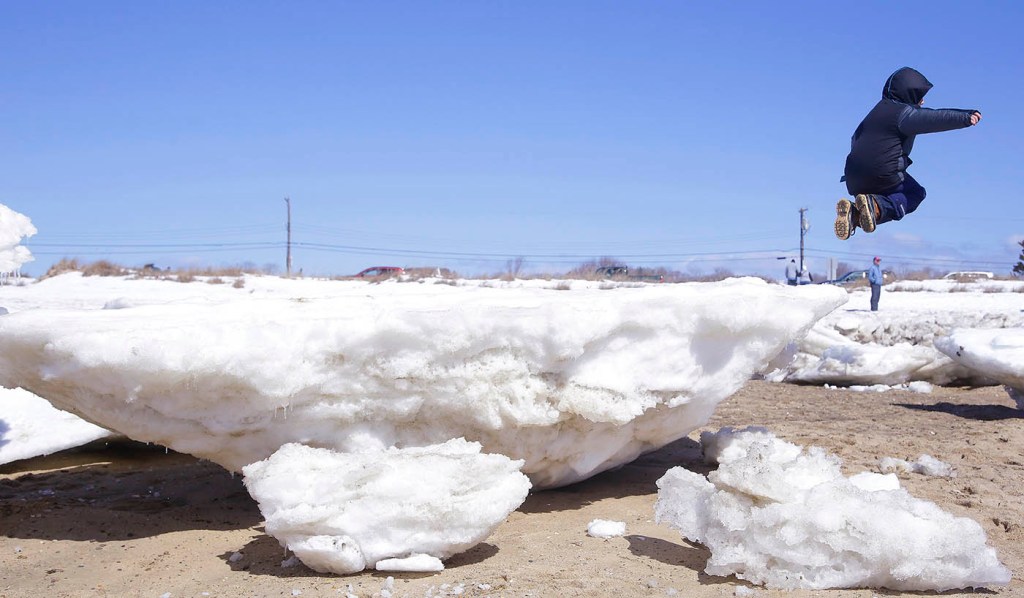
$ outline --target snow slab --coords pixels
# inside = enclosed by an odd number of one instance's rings
[[[63,409],[128,437],[208,459],[233,470],[266,458],[291,441],[346,453],[441,444],[454,437],[479,442],[484,451],[526,461],[523,470],[538,488],[569,484],[630,461],[675,440],[706,423],[718,403],[732,394],[790,342],[802,337],[814,323],[847,300],[846,292],[835,287],[793,288],[747,278],[717,282],[606,289],[587,287],[566,291],[533,286],[497,287],[402,283],[387,284],[300,282],[289,290],[311,289],[309,296],[269,296],[255,288],[241,294],[223,284],[194,300],[194,286],[162,281],[124,281],[115,289],[162,282],[162,289],[182,289],[161,305],[151,296],[119,302],[118,309],[101,309],[112,297],[91,299],[92,309],[24,309],[0,317],[0,385],[22,387]],[[52,284],[95,284],[73,277]]]
[[[79,446],[93,441],[112,436],[111,432],[88,422],[72,414],[55,409],[49,402],[20,388],[12,389],[0,388],[0,465],[23,459],[45,455],[62,450]]]
[[[993,330],[965,329],[955,330],[948,336],[937,339],[935,346],[947,356],[965,367],[969,368],[1006,386],[1018,409],[1024,409],[1024,327]]]
[[[347,574],[375,567],[382,570],[436,571],[440,561],[475,546],[525,500],[531,484],[519,470],[523,463],[500,455],[481,454],[479,444],[455,438],[441,445],[417,448],[374,450],[357,453],[342,453],[295,444],[285,444],[268,459],[243,467],[244,483],[257,502],[266,522],[266,531],[314,571]]]
[[[735,575],[741,579],[776,589],[885,588],[902,591],[937,591],[1008,584],[1011,576],[987,542],[983,529],[975,521],[945,513],[933,503],[914,498],[900,486],[896,476],[865,472],[849,478],[842,476],[839,458],[813,446],[809,450],[776,438],[768,431],[757,428],[736,431],[726,427],[717,433],[702,433],[701,438],[720,465],[706,477],[676,466],[657,482],[656,520],[679,530],[684,538],[704,544],[712,551],[705,572],[719,576]]]

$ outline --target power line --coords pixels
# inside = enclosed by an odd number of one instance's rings
[[[64,233],[47,231],[46,235],[48,239],[72,241],[79,239],[89,241],[96,239],[109,239],[127,241],[138,239],[150,240],[164,238],[171,238],[179,240],[190,239],[220,238],[243,235],[252,235],[278,233],[280,224],[275,225],[255,225],[192,229],[129,230],[107,231],[77,231],[70,233]]]
[[[259,252],[295,248],[305,251],[457,261],[502,262],[514,257],[554,264],[575,264],[610,256],[637,264],[663,264],[675,262],[702,263],[711,262],[734,263],[776,259],[780,255],[795,254],[796,248],[766,248],[737,251],[686,251],[687,247],[712,247],[717,243],[692,239],[669,241],[604,241],[584,243],[567,241],[561,244],[566,250],[551,249],[551,242],[543,246],[510,248],[506,251],[489,249],[484,250],[410,249],[390,244],[301,242],[255,240],[212,242],[185,242],[191,236],[200,240],[209,237],[222,238],[234,235],[279,234],[280,224],[155,231],[147,235],[141,231],[125,234],[95,232],[71,235],[48,235],[45,242],[27,241],[23,244],[38,256],[76,255],[93,256],[130,256],[147,254],[160,255],[241,251]],[[1009,268],[1016,256],[1010,256],[1004,261],[956,256],[935,256],[933,247],[931,256],[886,255],[888,260],[914,266],[991,269]],[[826,251],[820,249],[802,248],[807,254],[820,259],[871,259],[871,253]],[[347,231],[355,236],[389,240],[413,241],[417,237],[397,235],[380,235],[359,231]],[[335,236],[347,230],[315,225],[302,225],[307,229]],[[450,246],[470,243],[436,239],[431,242]],[[737,235],[737,239],[748,241],[759,237],[752,235]],[[642,251],[647,248],[666,249],[659,251]],[[160,242],[171,237],[178,242]],[[133,242],[140,237],[146,242]]]
[[[27,247],[42,247],[97,248],[113,248],[118,249],[122,248],[133,249],[151,248],[158,249],[172,249],[176,248],[184,250],[216,247],[231,248],[278,247],[282,246],[282,242],[264,242],[211,243],[192,243],[188,244],[176,243],[89,243],[82,244],[60,243],[22,243]]]
[[[716,233],[710,237],[696,237],[690,234],[683,238],[675,237],[671,239],[645,239],[638,241],[619,241],[615,239],[604,238],[595,240],[543,240],[543,247],[584,247],[588,246],[609,247],[660,247],[667,246],[672,247],[700,245],[734,244],[738,242],[784,240],[790,236],[780,231],[776,232],[727,236]],[[300,231],[327,238],[338,237],[349,239],[367,238],[377,241],[388,241],[402,243],[427,244],[458,244],[462,245],[478,242],[450,237],[430,237],[398,234],[378,231],[365,231],[299,223],[294,223],[294,230]]]
[[[439,257],[449,256],[454,257],[499,258],[505,259],[511,256],[532,259],[588,259],[600,256],[600,252],[582,253],[539,253],[517,252],[467,252],[419,250],[330,244],[298,242],[296,246],[312,249],[343,252],[351,251],[380,253],[395,255],[428,255]],[[703,252],[673,253],[617,253],[615,257],[623,259],[629,258],[648,259],[674,259],[704,256],[761,254],[768,254],[773,256],[782,250],[775,249],[766,249],[737,252]],[[759,257],[769,257],[763,255]]]

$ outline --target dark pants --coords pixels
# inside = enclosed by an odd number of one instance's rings
[[[871,284],[871,294],[870,303],[871,311],[878,311],[878,305],[880,297],[881,285]]]
[[[926,197],[926,190],[909,174],[904,173],[904,181],[895,187],[878,194],[874,194],[875,199],[879,206],[881,214],[876,220],[876,225],[895,220],[900,220],[907,214],[914,212]]]

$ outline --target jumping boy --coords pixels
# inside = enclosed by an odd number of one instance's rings
[[[878,224],[900,219],[915,210],[925,198],[926,190],[905,171],[913,163],[909,157],[916,135],[964,128],[975,125],[981,120],[981,113],[976,110],[922,108],[923,98],[933,85],[920,73],[911,67],[902,67],[889,76],[883,87],[882,98],[862,121],[853,134],[850,152],[846,160],[844,181],[855,202],[842,198],[836,205],[835,235],[842,240],[849,239],[858,225],[867,233],[873,232]]]

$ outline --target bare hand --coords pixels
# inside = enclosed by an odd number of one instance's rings
[[[982,116],[980,112],[973,112],[970,117],[970,125],[973,126],[977,124],[981,121]]]

